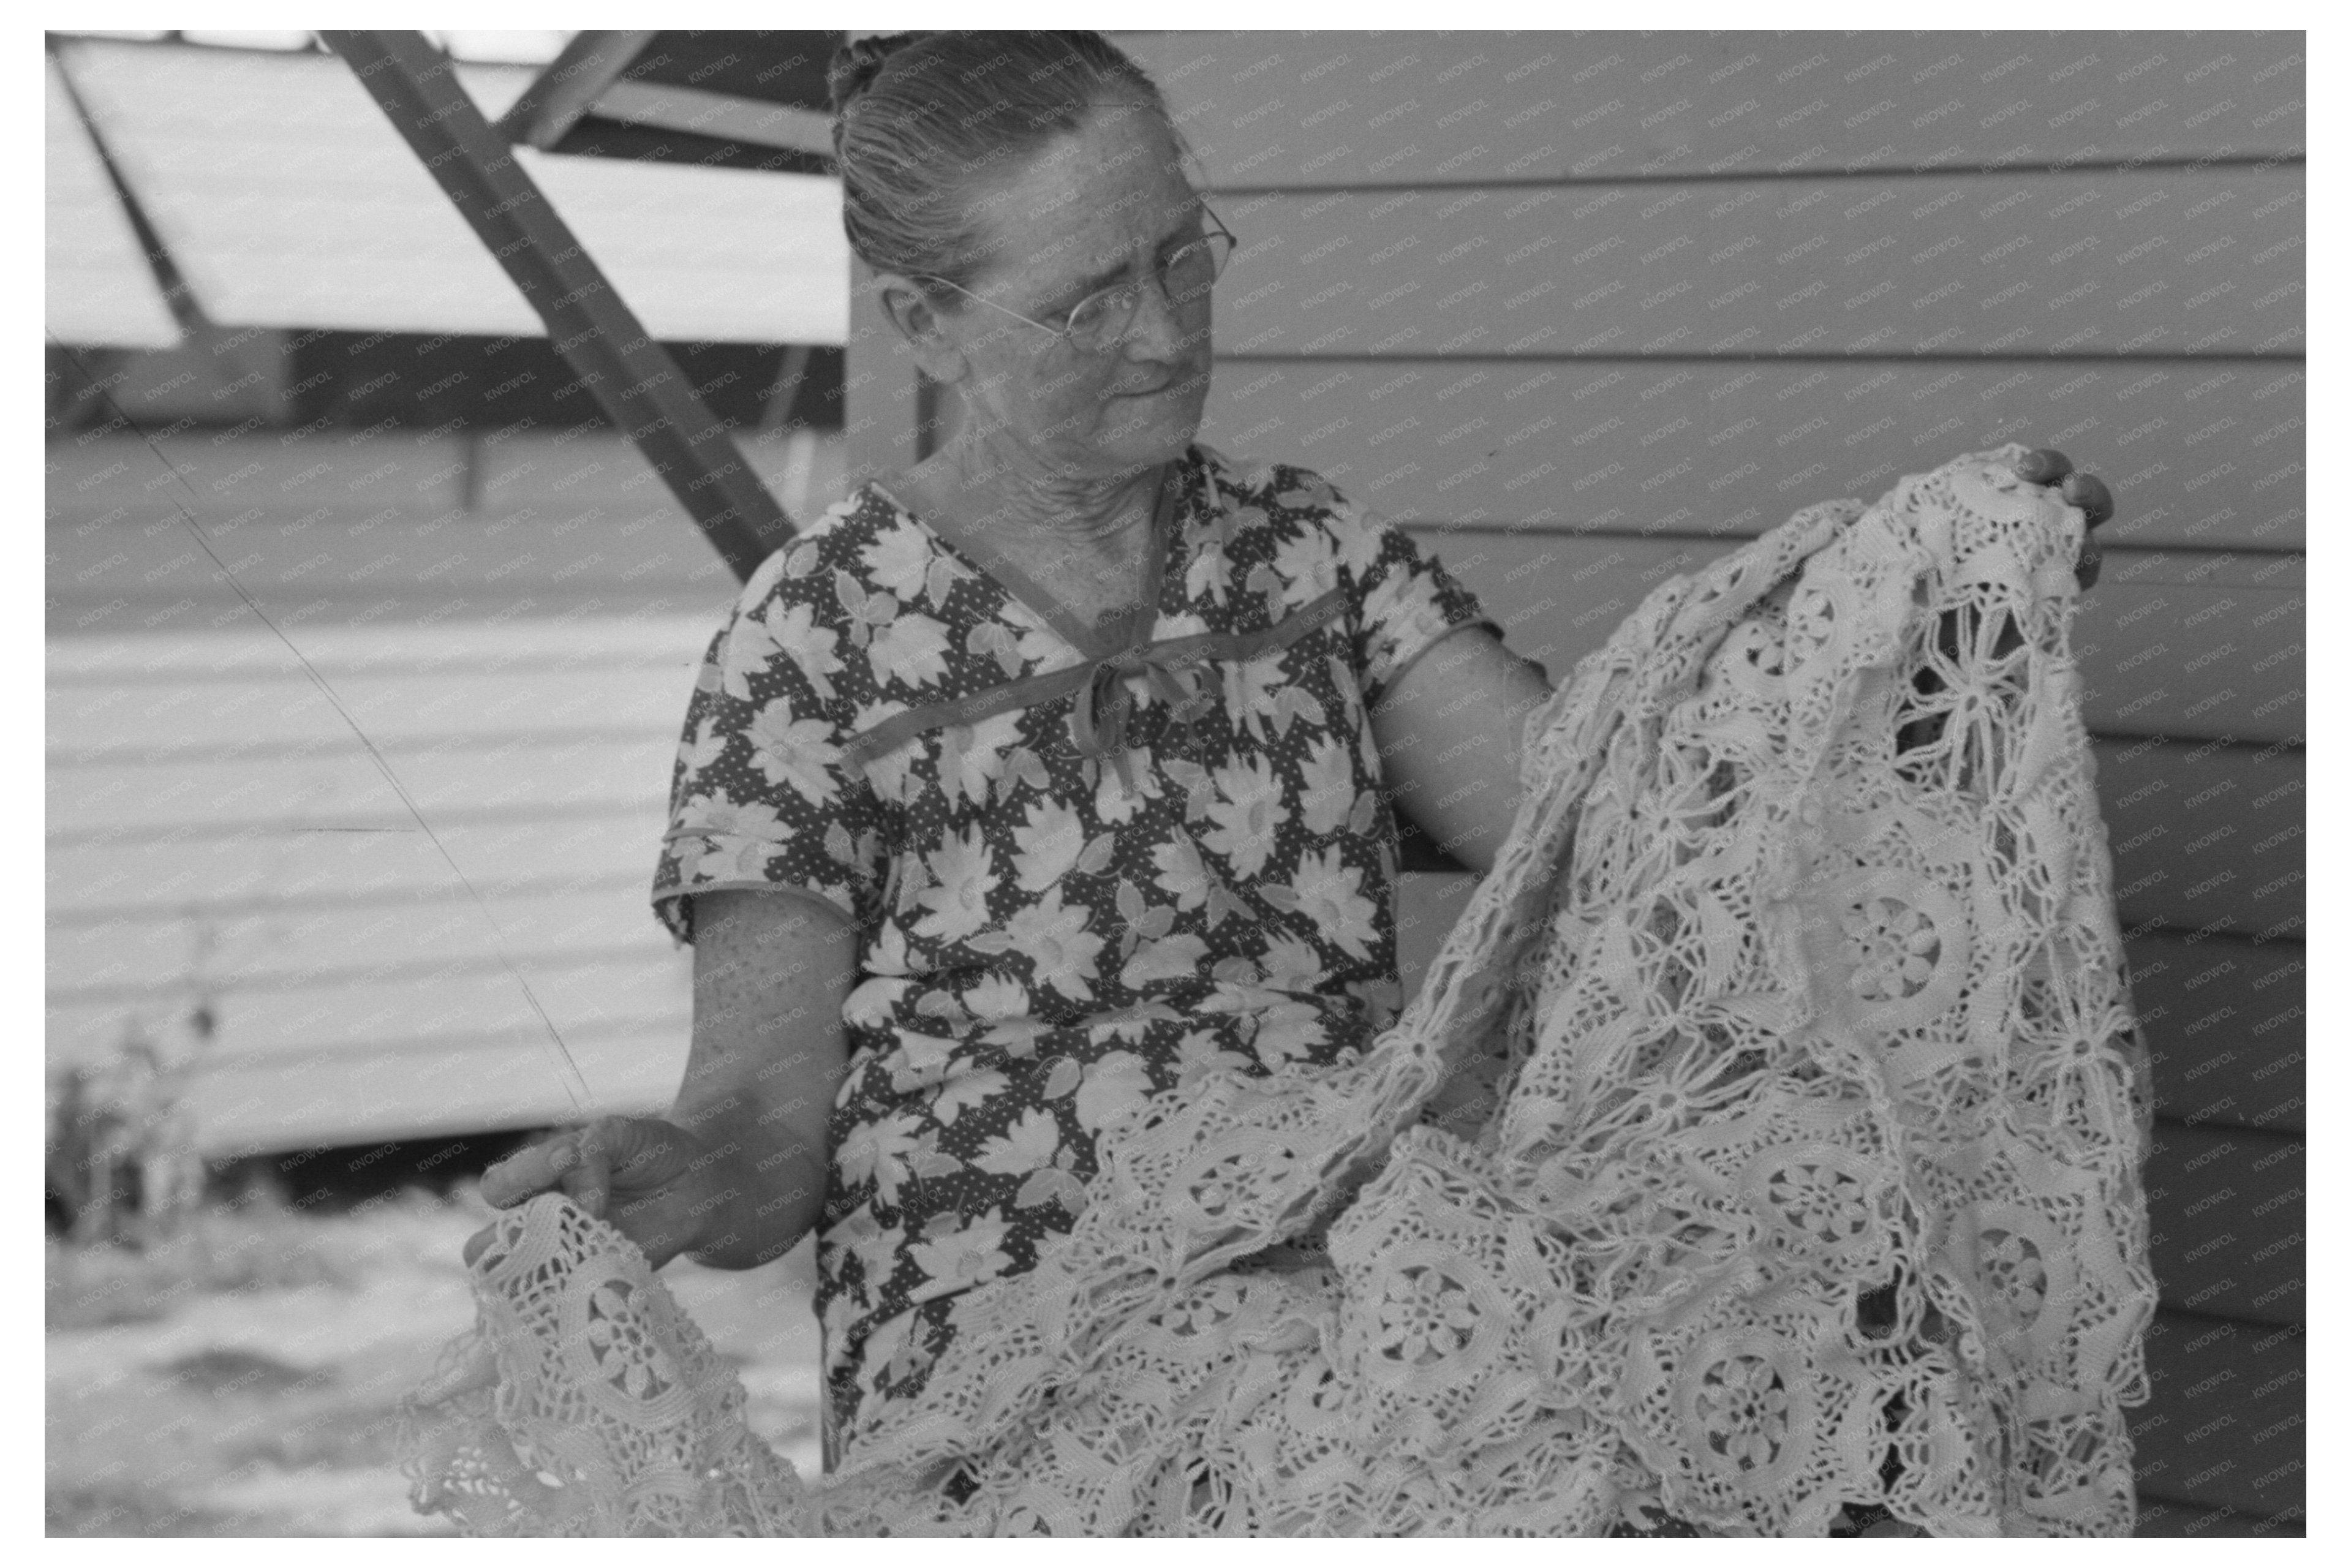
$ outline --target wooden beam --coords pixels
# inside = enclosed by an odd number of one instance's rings
[[[55,36],[45,34],[45,45],[56,77],[105,173],[163,299],[184,342],[189,335],[204,330],[210,325],[191,286],[144,211],[140,197],[124,176],[96,119],[90,111]]]
[[[744,580],[791,533],[791,524],[664,349],[654,342],[455,79],[449,61],[413,32],[337,30],[320,36],[348,63],[543,320],[555,347],[621,429],[628,434],[736,574]]]
[[[654,31],[580,31],[499,120],[496,129],[509,142],[527,143],[542,150],[552,148],[589,110],[654,38]]]
[[[814,110],[753,99],[690,87],[650,82],[613,80],[595,99],[591,110],[602,119],[726,140],[744,144],[832,156],[829,116]]]

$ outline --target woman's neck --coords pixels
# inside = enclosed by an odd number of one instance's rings
[[[914,467],[906,477],[933,508],[945,510],[950,522],[980,541],[1019,553],[1026,547],[1075,548],[1081,552],[1126,551],[1137,528],[1147,528],[1158,496],[1164,464],[1112,474],[1076,474],[1052,469],[1026,452],[979,440],[958,439]]]

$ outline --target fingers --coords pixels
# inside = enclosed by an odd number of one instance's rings
[[[2073,465],[2069,458],[2060,451],[2046,448],[2030,451],[2014,464],[2014,472],[2031,483],[2043,485],[2055,484],[2073,471]]]
[[[577,1167],[566,1173],[562,1189],[593,1218],[604,1218],[611,1187],[613,1151],[603,1123],[592,1124],[580,1137]]]
[[[511,1155],[485,1172],[480,1190],[484,1200],[497,1208],[513,1207],[541,1193],[559,1190],[597,1218],[610,1218],[617,1181],[630,1190],[657,1186],[675,1176],[674,1166],[685,1157],[677,1145],[675,1130],[657,1121],[609,1116],[558,1134]]]
[[[2108,487],[2094,475],[2075,471],[2070,459],[2061,450],[2034,448],[2014,463],[2014,471],[2031,484],[2058,486],[2063,498],[2084,510],[2086,526],[2095,528],[2112,517],[2115,507]]]
[[[2111,518],[2116,507],[2106,485],[2094,475],[2075,471],[2069,458],[2056,449],[2034,449],[2015,462],[2014,471],[2030,484],[2057,486],[2062,498],[2083,512],[2085,530],[2095,529]],[[2086,530],[2074,574],[2084,591],[2093,587],[2098,580],[2104,554]]]
[[[2073,473],[2066,476],[2060,487],[2061,497],[2085,512],[2085,526],[2094,528],[2110,518],[2114,512],[2114,501],[2105,484],[2095,476],[2085,473]]]
[[[511,1207],[539,1193],[555,1189],[578,1163],[577,1134],[566,1134],[529,1146],[496,1164],[484,1173],[480,1191],[485,1201],[496,1207]]]

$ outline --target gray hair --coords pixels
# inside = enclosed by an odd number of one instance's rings
[[[972,200],[976,182],[998,163],[1009,169],[1102,108],[1135,107],[1155,113],[1182,148],[1157,86],[1133,60],[1097,32],[935,31],[858,38],[838,48],[828,70],[835,159],[842,181],[844,229],[853,252],[875,269],[968,286],[987,258]]]

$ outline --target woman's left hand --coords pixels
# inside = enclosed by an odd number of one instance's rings
[[[2102,561],[2102,552],[2095,538],[2095,529],[2112,517],[2115,504],[2105,485],[2092,474],[2074,472],[2073,464],[2065,455],[2053,449],[2034,449],[2017,461],[2013,470],[2030,484],[2056,486],[2064,500],[2081,508],[2085,515],[2085,533],[2074,572],[2081,588],[2086,591],[2096,583]]]

